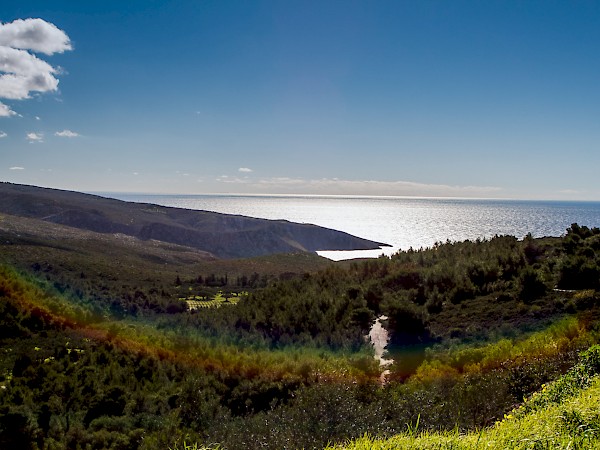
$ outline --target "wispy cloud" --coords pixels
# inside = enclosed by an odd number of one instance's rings
[[[502,191],[500,187],[486,186],[465,186],[421,183],[408,181],[347,180],[333,178],[311,179],[283,177],[275,177],[254,179],[234,177],[220,177],[216,180],[222,183],[244,185],[244,192],[253,193],[309,194],[320,195],[359,195],[392,196],[455,197],[491,197],[500,195]]]
[[[55,133],[56,136],[61,137],[72,138],[80,136],[77,132],[74,132],[70,130],[66,129],[65,130],[58,132]]]
[[[31,133],[27,133],[26,138],[30,143],[41,142],[43,142],[43,134],[39,133],[29,132]]]
[[[234,184],[249,184],[249,180],[247,178],[231,177],[226,175],[222,175],[218,177],[215,180],[221,183]]]
[[[26,169],[24,167],[16,166],[12,166],[14,167],[10,167],[9,170],[17,171],[24,170]]]
[[[17,113],[12,110],[6,105],[0,102],[0,117],[8,117],[16,115],[16,114]]]
[[[0,131],[0,138],[4,138],[8,136],[6,132]]]
[[[249,168],[245,167],[242,167],[238,169],[238,172],[245,173],[249,173],[253,172],[253,170]]]
[[[61,30],[54,25],[41,19],[19,19],[9,23],[0,24],[0,99],[18,100],[30,98],[30,92],[48,92],[57,90],[59,81],[56,77],[61,71],[35,56],[32,52],[50,55],[63,52],[72,49],[69,37]],[[8,117],[17,114],[5,104],[0,102],[0,117]]]
[[[572,195],[584,194],[585,192],[585,191],[573,189],[564,189],[558,191],[559,194]]]

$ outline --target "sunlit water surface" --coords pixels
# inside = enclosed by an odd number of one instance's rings
[[[213,211],[269,219],[283,219],[300,223],[309,223],[342,231],[361,237],[392,245],[378,250],[366,251],[320,251],[320,255],[336,260],[363,257],[375,257],[383,254],[390,255],[400,250],[426,248],[437,242],[471,240],[508,234],[521,238],[530,233],[535,237],[563,235],[572,222],[593,227],[600,227],[600,202],[523,201],[371,197],[271,196],[219,195],[140,195],[111,193],[103,195],[128,201],[150,203],[181,208]]]

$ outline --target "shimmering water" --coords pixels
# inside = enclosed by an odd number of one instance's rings
[[[347,252],[318,252],[324,256],[334,259],[343,259],[393,253],[401,249],[429,247],[437,242],[469,240],[507,234],[522,238],[529,232],[535,237],[562,235],[572,223],[600,228],[600,202],[525,201],[411,198],[369,197],[263,196],[221,195],[140,195],[111,193],[104,195],[129,201],[152,203],[168,206],[211,211],[270,219],[284,219],[295,222],[314,224],[347,232],[354,235],[380,242],[389,243],[392,247],[371,251]]]

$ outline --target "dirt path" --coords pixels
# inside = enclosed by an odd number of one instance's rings
[[[383,354],[388,343],[389,338],[387,330],[382,326],[381,321],[387,320],[387,316],[380,316],[373,325],[369,333],[369,338],[374,348],[375,354],[375,358],[379,360],[380,366],[384,369],[381,375],[380,379],[383,385],[386,381],[386,377],[391,372],[385,368],[393,363],[393,359],[387,359],[383,358]]]

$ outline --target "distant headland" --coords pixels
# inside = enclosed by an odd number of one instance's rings
[[[168,207],[145,203],[134,203],[83,193],[1,182],[0,187],[0,213],[39,221],[41,233],[45,222],[101,233],[122,234],[145,240],[155,240],[190,247],[207,253],[218,258],[245,258],[278,253],[311,252],[322,250],[366,250],[375,249],[388,245],[361,238],[342,232],[309,224],[300,224],[282,220],[271,220],[210,212]]]

